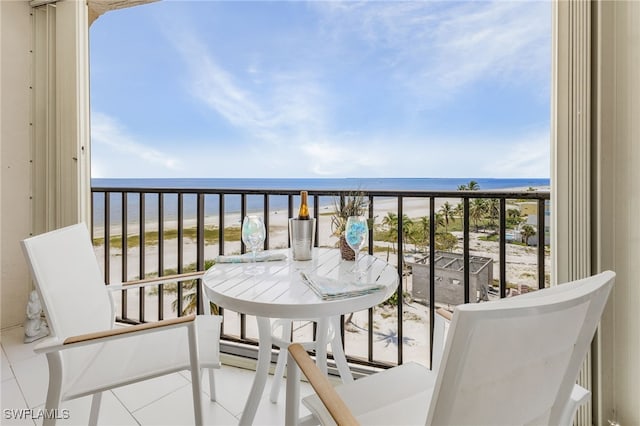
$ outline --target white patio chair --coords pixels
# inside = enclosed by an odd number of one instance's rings
[[[353,424],[470,425],[570,425],[578,403],[588,397],[575,382],[614,282],[615,273],[608,271],[589,278],[524,295],[486,303],[461,305],[455,308],[446,339],[439,368],[433,371],[412,362],[333,388],[324,375],[319,372],[304,349],[297,345],[290,346],[289,351],[317,392],[302,401],[312,413],[313,418],[304,420],[309,423],[349,425]],[[294,383],[299,377],[298,369],[292,366],[288,371],[287,390],[292,389],[292,394],[287,396],[287,425],[297,422],[297,388]]]
[[[219,338],[221,317],[211,315],[197,316],[193,315],[138,325],[114,328],[115,311],[109,290],[121,290],[125,286],[105,285],[92,245],[88,231],[84,224],[78,224],[26,239],[22,244],[52,334],[33,349],[38,353],[46,353],[49,367],[49,383],[45,408],[49,410],[58,409],[62,401],[93,395],[89,423],[97,424],[102,391],[183,370],[191,370],[195,424],[203,424],[200,368],[219,368]],[[135,288],[147,285],[198,278],[203,272],[134,282],[125,288]],[[55,418],[44,418],[44,425],[55,425]],[[215,395],[211,379],[212,400]]]

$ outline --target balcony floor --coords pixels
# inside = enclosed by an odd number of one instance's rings
[[[103,425],[184,425],[193,424],[192,398],[189,372],[183,372],[115,389],[104,394],[98,424]],[[48,380],[48,368],[45,355],[35,354],[32,349],[36,343],[23,344],[24,331],[21,326],[1,330],[1,391],[2,425],[41,425],[42,419],[33,420],[38,411],[21,420],[10,418],[7,409],[44,409]],[[216,425],[237,425],[254,376],[251,370],[224,365],[221,369],[215,371],[218,401],[211,403],[208,397],[208,373],[203,380],[203,401],[205,405],[205,423]],[[269,400],[269,392],[273,377],[269,376],[264,394],[261,400],[254,425],[284,425],[285,397],[285,384],[281,385],[279,402],[273,405]],[[57,425],[86,425],[88,420],[91,398],[85,397],[63,403],[63,408],[69,409],[69,418],[57,421]],[[309,384],[304,381],[301,385],[301,396],[313,393]],[[301,406],[301,416],[309,412]]]

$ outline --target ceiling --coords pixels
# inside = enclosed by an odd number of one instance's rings
[[[109,11],[150,3],[159,0],[88,0],[87,2],[89,10],[89,26],[101,15]]]

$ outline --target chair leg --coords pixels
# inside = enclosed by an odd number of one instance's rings
[[[562,412],[560,420],[558,424],[564,426],[570,426],[574,424],[574,418],[577,411],[579,407],[589,402],[591,397],[591,392],[588,390],[577,384],[575,384],[570,397]]]
[[[216,400],[216,396],[215,379],[213,367],[208,369],[209,377],[210,398],[210,401],[215,402]]]
[[[291,426],[298,425],[299,418],[300,390],[299,386],[300,378],[300,371],[297,364],[291,355],[290,355],[286,349],[284,352],[287,357],[287,376],[286,393],[285,416],[285,424]]]
[[[62,374],[62,368],[60,359],[58,354],[50,353],[47,357],[49,368],[49,382],[45,406],[46,412],[53,413],[60,408],[61,398]],[[43,422],[43,426],[55,426],[56,422],[56,416],[44,416]]]
[[[93,394],[90,412],[89,422],[88,424],[92,426],[96,426],[97,425],[99,413],[101,405],[102,397],[102,391],[97,393]]]
[[[195,424],[199,426],[204,424],[202,400],[201,395],[201,379],[200,374],[198,346],[196,322],[195,321],[188,327],[189,339],[189,348],[190,368],[191,374]]]

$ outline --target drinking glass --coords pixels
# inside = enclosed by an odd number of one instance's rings
[[[252,252],[252,265],[247,269],[247,273],[254,274],[258,274],[258,269],[256,265],[256,255],[257,251],[263,244],[266,237],[266,231],[263,219],[259,216],[249,215],[244,218],[242,225],[242,240],[247,248]]]
[[[362,277],[363,273],[359,269],[358,265],[359,255],[359,251],[363,248],[367,241],[368,233],[368,228],[366,216],[350,216],[347,220],[345,231],[345,239],[348,245],[354,250],[355,256],[355,260],[353,270],[354,275],[359,279]]]

